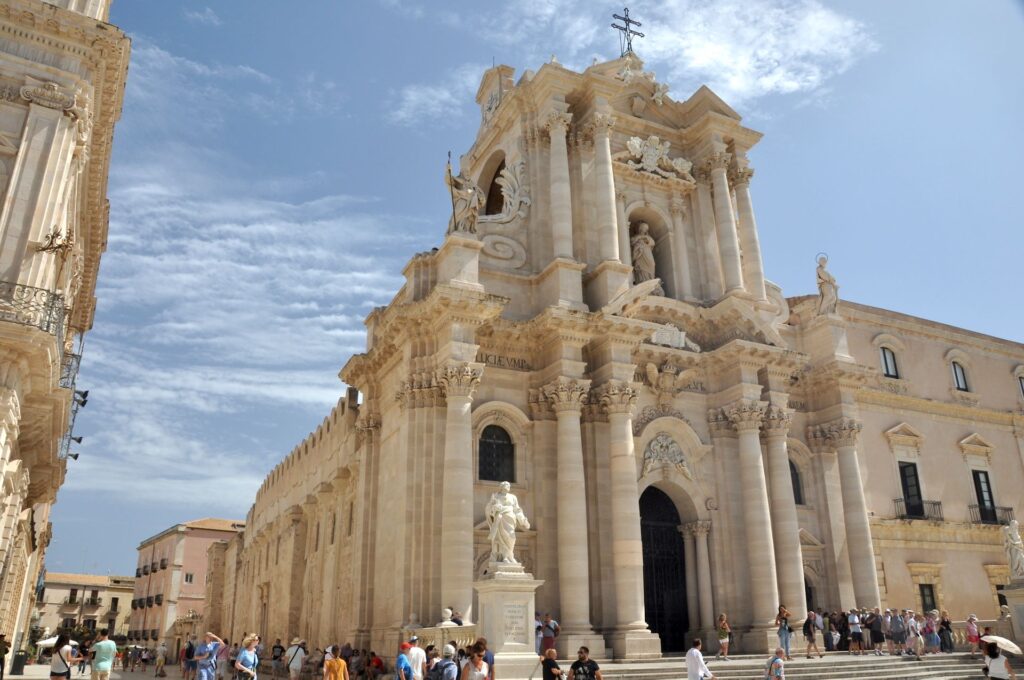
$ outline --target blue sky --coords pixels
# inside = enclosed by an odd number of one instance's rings
[[[110,188],[110,244],[101,264],[95,329],[87,336],[79,387],[92,391],[75,432],[85,436],[54,511],[54,536],[46,564],[50,570],[133,573],[137,542],[179,521],[208,516],[244,517],[263,475],[320,421],[343,391],[336,372],[363,344],[362,319],[373,306],[387,303],[401,283],[400,269],[411,254],[439,244],[450,208],[442,177],[446,152],[459,156],[474,140],[479,113],[472,99],[482,70],[493,61],[535,70],[553,54],[573,68],[619,54],[609,15],[622,7],[578,0],[465,3],[405,0],[272,2],[265,0],[150,2],[115,0],[110,20],[132,35],[133,49],[123,116],[116,130]],[[1024,341],[1024,319],[1006,306],[1021,279],[1020,169],[1024,11],[1016,2],[726,0],[660,0],[629,5],[647,35],[636,51],[681,100],[705,82],[766,136],[750,156],[757,173],[752,188],[767,274],[790,296],[813,292],[815,253],[827,251],[844,298]]]

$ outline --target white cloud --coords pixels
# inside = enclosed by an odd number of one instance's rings
[[[223,22],[213,9],[207,6],[200,10],[183,10],[183,14],[188,21],[209,26],[220,26]]]
[[[430,121],[437,121],[456,117],[471,106],[481,77],[487,67],[476,64],[463,64],[450,72],[442,81],[431,84],[416,84],[405,86],[395,94],[388,116],[392,122],[405,126],[411,126]]]

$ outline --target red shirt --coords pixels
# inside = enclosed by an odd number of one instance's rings
[[[377,668],[383,669],[383,660],[378,656],[374,656],[370,661],[370,666]]]

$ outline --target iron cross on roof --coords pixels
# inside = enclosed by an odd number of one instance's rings
[[[641,27],[642,23],[630,18],[628,8],[624,8],[623,15],[613,14],[613,18],[622,21],[624,25],[620,25],[614,23],[610,26],[622,33],[620,37],[620,56],[625,56],[626,54],[633,53],[632,44],[633,35],[642,38],[646,36],[641,32],[632,30],[631,26]]]

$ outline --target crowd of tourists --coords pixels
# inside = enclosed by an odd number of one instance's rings
[[[954,653],[954,642],[952,622],[947,611],[934,609],[924,613],[908,609],[855,608],[848,611],[826,611],[820,609],[807,611],[801,630],[806,658],[823,658],[823,651],[846,653],[850,655],[911,656],[918,660],[929,654]],[[966,621],[966,638],[969,645],[971,658],[982,655],[988,678],[1011,679],[1017,678],[997,643],[983,640],[992,633],[991,627],[979,628],[977,615],[971,614]],[[792,661],[794,630],[790,623],[794,616],[780,604],[774,624],[780,644],[766,664],[764,678],[783,678],[786,662]],[[715,677],[704,660],[701,640],[696,638],[686,656],[687,680],[709,680]],[[722,613],[717,619],[715,635],[719,644],[714,661],[729,661],[729,648],[734,636],[726,614]]]

